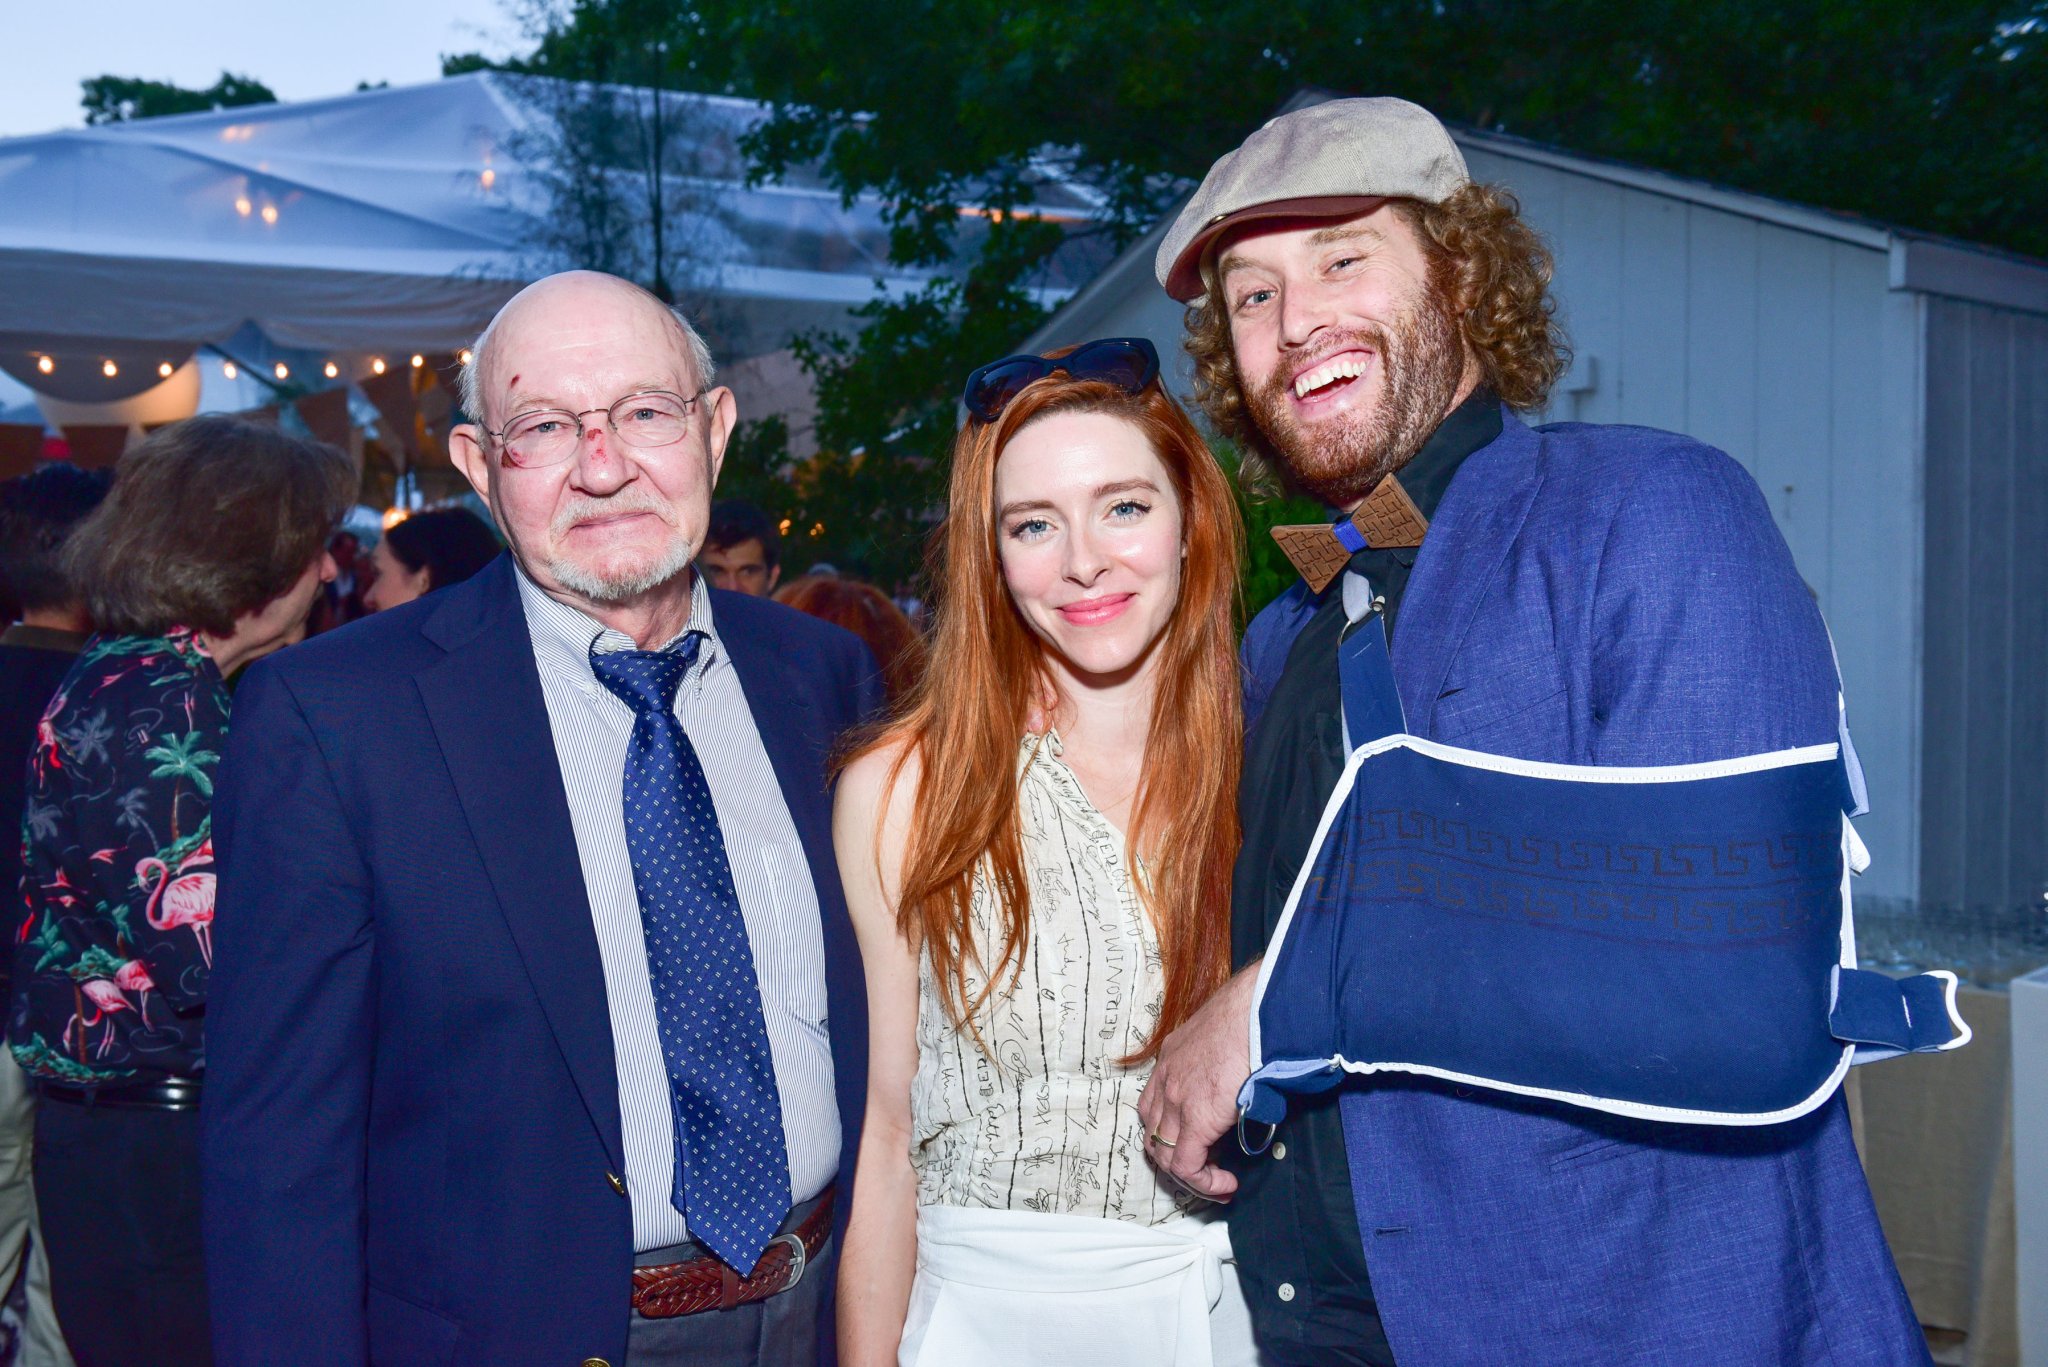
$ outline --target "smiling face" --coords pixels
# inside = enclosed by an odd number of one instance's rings
[[[574,272],[539,282],[509,303],[494,325],[487,350],[478,357],[483,426],[501,431],[516,417],[536,409],[558,409],[580,414],[581,435],[575,454],[558,464],[529,469],[507,464],[500,442],[474,425],[456,429],[453,454],[472,483],[485,498],[521,567],[541,589],[588,610],[630,605],[688,582],[687,567],[708,526],[710,495],[734,418],[732,395],[722,387],[706,391],[690,409],[685,436],[664,448],[634,448],[621,443],[607,424],[606,409],[623,397],[656,389],[689,398],[701,388],[679,324],[652,297],[605,276]]]
[[[1394,206],[1386,204],[1347,220],[1269,220],[1228,244],[1217,263],[1217,283],[1246,400],[1252,416],[1300,488],[1332,506],[1348,508],[1362,500],[1382,477],[1405,464],[1476,381],[1477,366],[1462,342],[1453,304],[1433,284],[1422,240]]]
[[[1149,667],[1178,603],[1183,550],[1182,509],[1166,468],[1141,428],[1121,418],[1100,412],[1055,411],[1026,424],[1013,435],[997,461],[994,478],[997,545],[1006,588],[1025,622],[1044,644],[1059,684],[1120,682]]]

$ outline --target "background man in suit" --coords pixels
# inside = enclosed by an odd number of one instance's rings
[[[645,291],[610,277],[573,272],[538,282],[510,301],[476,344],[452,454],[495,513],[510,554],[463,584],[314,641],[252,672],[242,689],[214,818],[220,873],[206,1118],[207,1253],[219,1356],[224,1363],[812,1363],[823,1346],[836,1173],[855,1148],[865,1054],[862,979],[830,851],[827,761],[834,740],[879,698],[873,662],[854,637],[775,604],[712,590],[690,571],[735,410],[697,334]]]
[[[1162,243],[1158,274],[1188,314],[1201,398],[1223,432],[1307,493],[1349,513],[1393,471],[1430,526],[1419,549],[1366,548],[1319,594],[1300,583],[1260,615],[1246,634],[1247,748],[1242,797],[1245,838],[1234,886],[1234,951],[1241,966],[1263,954],[1343,763],[1337,642],[1379,611],[1392,631],[1392,669],[1410,733],[1475,750],[1580,765],[1673,765],[1837,740],[1836,677],[1823,625],[1751,478],[1726,456],[1681,436],[1633,428],[1523,426],[1514,411],[1540,408],[1566,357],[1550,315],[1548,254],[1505,194],[1470,182],[1459,150],[1426,110],[1381,98],[1330,102],[1277,119],[1218,162]],[[1167,1042],[1141,1106],[1162,1164],[1211,1195],[1237,1194],[1230,1227],[1261,1345],[1279,1362],[1365,1365],[1924,1363],[1925,1346],[1877,1223],[1839,1095],[1802,1120],[1748,1130],[1635,1121],[1403,1075],[1296,1102],[1269,1148],[1233,1174],[1215,1163],[1247,1065],[1248,968]]]

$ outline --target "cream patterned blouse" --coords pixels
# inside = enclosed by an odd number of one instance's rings
[[[968,1206],[1094,1216],[1153,1225],[1181,1213],[1181,1203],[1160,1181],[1148,1160],[1136,1105],[1151,1067],[1118,1064],[1148,1038],[1161,1009],[1163,984],[1157,935],[1134,889],[1122,836],[1092,804],[1063,760],[1058,736],[1025,736],[1019,756],[1020,822],[1031,903],[1028,943],[1013,980],[984,1005],[976,1021],[988,1051],[949,1023],[926,955],[920,967],[919,1063],[910,1094],[919,1205]],[[972,887],[972,930],[983,963],[993,965],[1000,943],[993,889],[982,874]],[[969,975],[969,1000],[981,979]]]

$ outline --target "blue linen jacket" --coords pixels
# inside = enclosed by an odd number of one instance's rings
[[[220,875],[203,1121],[204,1235],[217,1361],[224,1367],[625,1361],[634,1250],[629,1203],[611,1175],[624,1172],[614,1054],[601,961],[532,648],[509,556],[467,582],[260,661],[243,681],[214,813]],[[823,920],[830,1032],[843,1134],[840,1212],[844,1211],[866,1086],[865,984],[831,849],[828,757],[838,737],[880,702],[873,658],[853,635],[769,601],[713,590],[714,613],[808,857]]]
[[[1929,1358],[1876,1217],[1839,1095],[1802,1121],[1754,1130],[1647,1123],[1415,1077],[1380,1075],[1351,1084],[1342,1104],[1357,1218],[1387,1339],[1401,1367],[1503,1367],[1577,1364],[1708,1367],[1899,1367]],[[1410,732],[1453,745],[1534,760],[1589,765],[1670,765],[1828,742],[1838,735],[1837,677],[1821,617],[1753,480],[1728,456],[1682,436],[1641,428],[1568,424],[1531,429],[1506,413],[1501,436],[1466,460],[1440,506],[1405,591],[1391,657]],[[1316,601],[1300,583],[1254,620],[1244,640],[1248,724],[1255,721]]]

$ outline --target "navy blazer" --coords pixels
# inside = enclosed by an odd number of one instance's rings
[[[1927,1362],[1926,1346],[1882,1235],[1839,1096],[1803,1120],[1754,1130],[1642,1122],[1405,1075],[1381,1075],[1342,1099],[1358,1224],[1388,1341],[1401,1367],[1539,1364],[1888,1367]],[[1453,745],[1539,761],[1605,766],[1685,763],[1829,742],[1838,736],[1837,677],[1821,617],[1753,480],[1730,457],[1687,438],[1647,429],[1566,424],[1532,430],[1507,413],[1502,434],[1463,463],[1435,516],[1399,612],[1391,658],[1410,732]],[[1248,723],[1254,724],[1314,603],[1300,584],[1260,615],[1245,636]]]
[[[623,1363],[634,1251],[630,1207],[614,1175],[624,1171],[614,1054],[599,950],[513,564],[506,556],[469,581],[259,662],[241,684],[213,812],[219,875],[203,1124],[205,1251],[218,1362],[232,1365]],[[831,847],[829,756],[837,739],[880,701],[874,661],[853,635],[771,602],[713,591],[714,613],[809,859],[823,921],[830,1031],[843,1133],[842,1211],[866,1086],[865,987]]]

